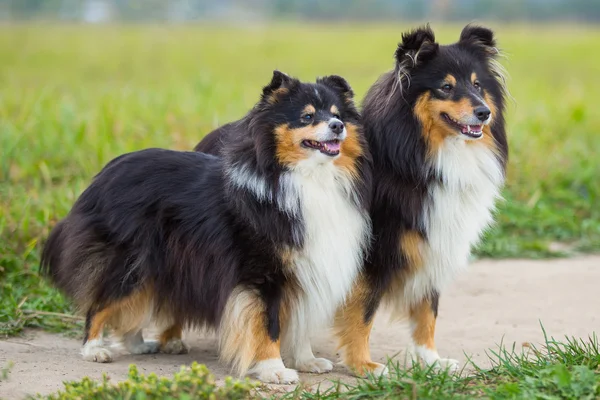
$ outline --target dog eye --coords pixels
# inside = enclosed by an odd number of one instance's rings
[[[450,93],[452,91],[453,87],[451,84],[444,84],[441,88],[442,91],[446,93]]]
[[[341,120],[341,116],[338,114],[333,114],[333,117],[337,119]]]
[[[304,114],[302,117],[302,119],[306,122],[311,121],[313,118],[313,114]]]
[[[478,89],[481,89],[481,86],[479,81],[477,79],[475,82],[474,80],[473,86]]]

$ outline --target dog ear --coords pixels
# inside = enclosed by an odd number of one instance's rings
[[[429,60],[437,53],[439,46],[435,41],[435,36],[429,25],[427,25],[402,34],[402,41],[399,45],[395,53],[395,58],[399,67],[405,69],[410,69]]]
[[[461,43],[476,46],[484,50],[490,55],[494,55],[498,54],[498,48],[497,50],[493,31],[485,27],[474,25],[465,26],[460,35],[459,43]]]
[[[331,75],[317,79],[317,84],[322,84],[328,87],[341,94],[344,99],[348,102],[353,101],[354,93],[351,87],[347,81],[343,77],[336,75]]]
[[[289,92],[290,88],[294,86],[297,80],[282,72],[278,70],[274,70],[271,82],[263,88],[262,100],[272,104],[276,103],[278,101],[278,97]]]

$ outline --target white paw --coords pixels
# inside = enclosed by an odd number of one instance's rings
[[[299,377],[297,371],[292,369],[284,368],[271,368],[269,369],[265,369],[261,371],[255,375],[257,379],[261,381],[266,383],[283,384],[291,384],[299,382]]]
[[[159,351],[160,347],[160,342],[156,341],[147,341],[136,344],[135,346],[131,346],[128,350],[129,350],[131,354],[147,354],[156,353]]]
[[[248,372],[264,383],[285,384],[289,384],[296,383],[300,380],[297,371],[293,369],[285,368],[285,367],[281,359],[272,359],[260,361]]]
[[[86,342],[82,349],[81,353],[84,360],[89,361],[103,363],[108,363],[112,361],[112,355],[110,351],[102,346],[102,342],[98,340],[93,340]]]
[[[323,373],[331,371],[333,368],[333,364],[331,361],[324,358],[313,358],[309,359],[300,361],[296,361],[295,366],[297,370],[301,372],[318,373]]]
[[[176,338],[168,340],[166,344],[161,347],[160,350],[162,353],[171,354],[186,354],[189,352],[189,348],[181,339]]]
[[[389,371],[387,366],[382,364],[374,363],[375,364],[379,364],[373,369],[372,373],[375,377],[386,376],[389,374]]]
[[[379,377],[382,376],[387,376],[389,373],[387,366],[376,362],[369,361],[362,364],[355,365],[351,366],[343,363],[339,363],[347,368],[348,368],[353,375],[365,378],[369,376]]]
[[[459,361],[452,359],[445,359],[439,358],[441,359],[436,360],[434,364],[434,369],[439,370],[446,370],[449,372],[453,372],[451,373],[458,371],[460,365]]]

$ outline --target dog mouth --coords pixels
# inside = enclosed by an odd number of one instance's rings
[[[337,156],[340,152],[341,145],[341,141],[337,139],[326,141],[304,140],[301,143],[303,147],[312,149],[317,150],[326,155],[331,156]]]
[[[452,118],[446,113],[442,113],[442,116],[447,123],[452,126],[456,128],[464,135],[471,138],[477,139],[483,137],[483,131],[482,133],[483,126],[482,124],[478,125],[467,125],[459,123],[458,121]]]

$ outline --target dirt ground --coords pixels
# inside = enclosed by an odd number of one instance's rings
[[[541,321],[549,334],[558,339],[565,335],[583,337],[600,330],[600,324],[598,288],[600,284],[600,256],[588,256],[577,258],[539,261],[519,260],[495,261],[478,261],[449,288],[442,294],[436,336],[439,353],[444,357],[454,358],[464,362],[467,354],[482,365],[489,365],[484,350],[495,347],[504,337],[504,343],[516,343],[519,350],[525,342],[538,343],[542,340]],[[0,368],[10,361],[15,363],[8,380],[0,383],[0,398],[15,399],[37,393],[46,394],[62,388],[62,381],[79,379],[87,375],[97,379],[106,371],[114,381],[124,379],[130,363],[137,363],[141,372],[169,376],[178,370],[181,364],[188,364],[195,360],[205,364],[221,379],[229,370],[218,362],[215,339],[192,332],[187,333],[186,338],[192,349],[189,355],[123,355],[110,364],[100,364],[83,361],[79,355],[80,341],[37,331],[28,331],[22,336],[0,341]],[[374,359],[381,362],[405,349],[409,342],[407,328],[403,323],[388,323],[385,312],[378,316],[371,338],[371,348]],[[315,355],[336,360],[335,343],[329,334],[315,339]],[[320,375],[300,374],[305,383],[316,383],[326,379],[352,379],[342,366],[336,366],[331,374]]]

